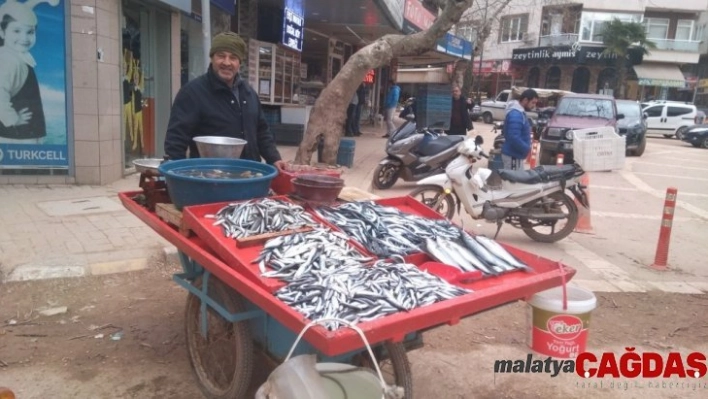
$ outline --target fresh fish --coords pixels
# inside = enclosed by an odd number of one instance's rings
[[[214,225],[221,226],[225,236],[232,238],[240,238],[274,232],[318,225],[310,215],[306,212],[304,208],[296,204],[276,199],[264,198],[238,203],[233,203],[224,207],[211,217],[215,219]]]
[[[444,251],[445,255],[449,257],[452,262],[451,265],[455,266],[464,272],[474,271],[475,269],[456,249],[449,245],[450,241],[442,239],[438,237],[436,240],[437,246]]]
[[[529,271],[533,270],[517,259],[512,255],[503,247],[495,241],[485,236],[478,235],[474,238],[494,255],[504,260],[508,264],[512,266],[517,269],[523,269]]]
[[[480,260],[488,266],[492,270],[497,273],[499,273],[510,270],[511,266],[501,259],[494,255],[466,232],[460,229],[460,237],[465,246]]]
[[[363,255],[351,245],[347,237],[335,233],[326,228],[321,227],[312,231],[297,233],[290,235],[277,237],[266,241],[259,255],[252,263],[258,263],[262,276],[280,279],[287,282],[295,280],[311,271],[330,272],[339,268],[354,265],[358,265],[372,261],[375,259]],[[266,270],[267,266],[272,270]]]
[[[426,238],[434,239],[438,237],[446,239],[456,239],[459,235],[458,229],[447,220],[432,220],[417,215],[406,213],[394,207],[384,206],[371,201],[345,203],[336,207],[321,207],[317,209],[318,214],[324,219],[333,224],[360,243],[370,252],[380,257],[385,258],[394,255],[406,255],[417,252],[425,245]]]
[[[425,246],[427,253],[437,261],[448,265],[455,266],[459,267],[455,262],[440,246],[436,241],[430,238],[425,238]]]
[[[496,274],[483,262],[476,257],[470,250],[454,241],[447,241],[447,244],[452,251],[457,251],[471,266],[474,270],[478,270],[487,275],[492,275]]]
[[[393,262],[380,260],[369,266],[362,264],[350,264],[328,271],[312,269],[295,279],[275,293],[276,297],[311,320],[326,317],[336,317],[355,323],[370,321],[384,316],[403,311],[408,311],[473,292],[455,286],[433,275],[419,269],[414,265],[403,262],[400,257]],[[341,326],[337,323],[329,323],[325,326],[330,330],[336,330]]]

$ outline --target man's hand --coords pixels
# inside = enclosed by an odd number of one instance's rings
[[[286,165],[285,161],[281,160],[279,160],[275,162],[274,165],[279,171],[285,171]]]

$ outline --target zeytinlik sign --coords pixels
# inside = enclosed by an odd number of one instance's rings
[[[43,168],[64,169],[68,168],[66,89],[65,7],[64,0],[50,3],[46,0],[19,2],[15,0],[0,0],[0,19],[9,23],[1,25],[0,46],[0,131],[0,168],[7,169],[30,168]]]
[[[605,47],[573,45],[573,46],[540,47],[534,48],[514,49],[512,53],[512,63],[518,65],[535,65],[541,63],[566,64],[600,64],[613,65],[618,57],[614,54],[605,54]],[[628,57],[632,64],[638,64],[642,62],[643,56],[641,49],[631,47],[628,51]]]

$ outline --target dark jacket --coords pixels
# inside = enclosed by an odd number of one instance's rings
[[[452,99],[452,113],[451,118],[450,129],[452,130],[456,128],[460,129],[464,127],[467,130],[471,130],[473,127],[472,122],[469,116],[467,100],[464,96],[460,96],[459,100]],[[455,111],[457,114],[455,115]]]
[[[531,141],[530,137],[531,127],[522,107],[516,102],[512,102],[507,107],[507,113],[505,118],[503,131],[505,139],[502,149],[502,153],[516,159],[525,159],[529,152],[531,147]]]
[[[196,145],[192,138],[196,136],[223,136],[246,139],[247,143],[241,155],[242,159],[261,161],[261,157],[270,165],[282,159],[276,147],[274,138],[264,117],[259,99],[255,91],[243,80],[238,80],[239,104],[228,86],[213,72],[210,65],[207,73],[191,81],[180,89],[173,103],[164,146],[166,155],[171,159],[185,159],[187,148],[189,148],[191,158],[200,157]]]

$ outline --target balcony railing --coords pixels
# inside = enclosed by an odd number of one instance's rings
[[[564,34],[556,34],[552,35],[540,36],[539,47],[545,47],[562,46],[571,45],[579,40],[579,35],[574,33],[566,33]]]
[[[656,44],[656,49],[659,50],[677,51],[684,52],[699,52],[701,42],[699,41],[680,40],[666,39],[658,39],[648,38]]]

